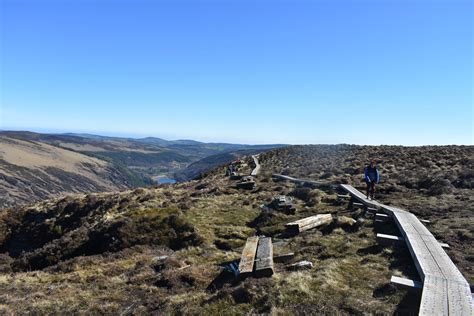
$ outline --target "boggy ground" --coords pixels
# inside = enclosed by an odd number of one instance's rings
[[[428,227],[438,239],[451,245],[448,253],[470,283],[474,280],[471,268],[473,260],[473,147],[368,147],[344,146],[298,146],[271,151],[261,155],[262,172],[257,178],[258,188],[251,191],[239,190],[234,187],[235,183],[224,177],[222,167],[210,172],[200,180],[174,185],[115,193],[68,196],[18,209],[9,209],[0,214],[0,308],[3,313],[83,313],[128,314],[159,313],[218,314],[269,313],[279,314],[334,313],[346,314],[416,312],[420,297],[389,285],[391,275],[418,277],[408,251],[402,248],[379,247],[375,241],[375,232],[398,234],[394,224],[374,227],[373,218],[347,209],[347,204],[337,201],[337,192],[297,186],[291,183],[274,181],[270,175],[277,173],[338,183],[351,183],[363,190],[362,169],[369,158],[377,158],[382,175],[382,182],[377,197],[381,202],[402,207],[432,222]],[[246,238],[256,233],[274,237],[274,253],[296,252],[294,261],[309,260],[315,265],[311,270],[289,271],[284,263],[276,263],[276,274],[270,278],[234,280],[219,266],[239,258]],[[284,235],[284,224],[293,220],[318,213],[332,213],[336,221],[321,229],[314,229],[292,237]],[[293,216],[276,212],[262,213],[259,206],[272,200],[278,193],[294,196],[297,212]],[[342,216],[352,217],[358,220],[356,225],[349,226]],[[169,256],[164,262],[158,257]]]

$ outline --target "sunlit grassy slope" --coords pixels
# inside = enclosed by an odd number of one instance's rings
[[[451,244],[449,254],[466,278],[472,282],[473,240],[472,147],[421,147],[417,148],[338,146],[299,146],[275,150],[261,155],[262,173],[257,178],[257,189],[250,191],[236,190],[234,182],[223,176],[223,168],[218,168],[199,180],[175,185],[120,192],[69,196],[2,212],[0,216],[0,310],[7,312],[139,314],[152,312],[202,314],[278,313],[286,314],[321,313],[338,313],[342,314],[416,312],[420,297],[389,285],[391,275],[419,278],[407,249],[380,247],[375,242],[375,231],[397,234],[396,226],[389,223],[375,228],[373,218],[363,216],[361,212],[347,210],[347,204],[338,201],[337,193],[273,180],[271,175],[278,172],[300,177],[353,184],[362,189],[361,172],[368,158],[378,158],[383,181],[376,197],[384,203],[398,205],[432,222],[429,228],[439,240]],[[238,259],[246,238],[255,234],[273,236],[275,254],[295,252],[294,262],[307,259],[315,264],[312,270],[291,271],[282,263],[276,263],[274,277],[237,281],[225,275],[219,265]],[[320,213],[332,213],[335,221],[327,227],[308,231],[293,237],[284,235],[284,224],[299,218]],[[293,195],[297,211],[294,215],[262,212],[258,207],[280,194]],[[349,226],[343,216],[357,219],[357,225]],[[251,161],[249,157],[248,166],[243,172],[250,173]],[[170,256],[163,262],[156,257],[164,255]]]

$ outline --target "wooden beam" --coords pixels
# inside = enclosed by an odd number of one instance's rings
[[[413,280],[399,277],[393,276],[391,278],[391,283],[392,283],[399,287],[411,290],[415,290],[420,291],[423,287],[423,283],[418,281]]]
[[[375,215],[375,219],[378,220],[385,222],[390,220],[392,218],[386,214],[380,213],[376,213]]]
[[[349,195],[340,195],[339,193],[338,198],[343,199],[349,199],[352,197]]]
[[[253,237],[249,237],[242,252],[241,259],[239,265],[239,274],[244,277],[249,275],[252,274],[258,242],[259,241],[259,237],[255,236]]]
[[[277,263],[283,263],[289,261],[294,258],[295,254],[292,252],[290,253],[282,254],[278,255],[274,255],[273,260]]]
[[[402,237],[391,235],[377,233],[376,238],[376,239],[379,244],[388,246],[395,245],[405,245],[405,239]]]
[[[377,236],[377,242],[378,242],[383,245],[395,245],[393,244],[400,245],[406,245],[405,243],[405,239],[402,237],[378,233]],[[449,244],[438,242],[441,247],[444,248],[450,248]]]
[[[445,243],[441,243],[440,241],[439,245],[443,248],[448,249],[450,248],[449,244]]]
[[[291,182],[303,185],[309,185],[315,187],[324,187],[328,188],[335,189],[339,187],[339,185],[333,184],[328,182],[299,179],[292,177],[284,175],[278,174],[274,174],[273,173],[272,178],[280,180],[290,181]]]
[[[286,224],[286,227],[290,232],[299,233],[303,231],[311,229],[315,227],[327,224],[331,222],[332,220],[332,215],[330,214],[321,214],[313,216],[312,216]]]
[[[256,259],[255,275],[259,277],[267,277],[273,275],[274,272],[273,267],[273,247],[272,242],[270,237],[263,237],[259,239],[258,244]]]
[[[357,202],[353,202],[352,205],[353,207],[360,208],[365,208],[364,204]]]

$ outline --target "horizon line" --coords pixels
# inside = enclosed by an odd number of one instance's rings
[[[148,138],[155,138],[170,142],[183,141],[191,141],[208,144],[228,144],[237,145],[260,146],[270,145],[285,146],[323,145],[345,145],[368,146],[398,146],[407,147],[440,146],[474,146],[473,144],[461,144],[457,143],[445,144],[375,144],[350,143],[346,142],[334,143],[277,143],[273,142],[257,143],[238,142],[220,141],[208,141],[192,138],[182,138],[172,139],[164,137],[156,136],[152,134],[139,134],[122,132],[104,131],[65,130],[61,129],[33,128],[24,128],[4,127],[0,127],[0,132],[27,132],[41,134],[58,135],[77,134],[74,136],[80,136],[80,134],[94,136],[115,138],[134,139],[138,140]]]

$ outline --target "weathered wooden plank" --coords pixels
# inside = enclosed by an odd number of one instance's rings
[[[329,214],[320,214],[316,215],[304,218],[287,224],[288,225],[294,225],[305,226],[310,224],[316,221],[319,221],[325,218],[331,218],[333,217]]]
[[[258,244],[256,259],[255,276],[270,276],[274,274],[273,265],[273,247],[272,242],[270,237],[263,237],[259,239]]]
[[[386,212],[393,215],[394,214],[410,214],[410,213],[404,210],[397,208],[393,206],[389,206],[381,204],[380,203],[380,208]]]
[[[361,203],[368,207],[375,208],[377,209],[381,207],[381,204],[377,202],[372,200],[368,200],[365,195],[356,189],[349,185],[343,184],[341,184],[340,187],[341,188],[350,194],[353,198],[357,200]]]
[[[343,199],[349,199],[352,197],[348,194],[346,195],[338,195],[338,198]]]
[[[460,272],[440,245],[433,236],[421,236],[421,238],[432,255],[434,260],[440,268],[440,269],[443,274],[445,278],[456,281],[461,282],[465,280]]]
[[[376,213],[375,215],[375,219],[378,220],[383,221],[385,222],[390,220],[392,218],[389,215],[381,213]]]
[[[412,226],[417,230],[420,235],[427,235],[432,236],[431,232],[418,220],[415,215],[411,214],[409,216],[411,217],[410,220]]]
[[[276,255],[275,254],[273,258],[274,262],[278,263],[282,263],[287,262],[291,260],[295,257],[295,254],[292,252],[289,253]]]
[[[469,285],[467,283],[463,283],[455,282],[448,280],[447,284],[448,294],[448,309],[449,315],[474,315],[474,311],[472,297]]]
[[[424,279],[425,275],[430,275],[440,277],[444,277],[444,276],[440,268],[434,259],[432,254],[425,243],[419,236],[420,235],[407,234],[406,240],[413,258],[420,276]]]
[[[253,237],[249,237],[242,252],[241,259],[239,265],[239,272],[241,276],[246,276],[252,273],[254,265],[255,257],[257,249],[259,238],[260,237],[255,236]]]
[[[450,247],[450,245],[446,243],[443,243],[439,242],[439,245],[444,249],[449,249]]]
[[[419,311],[419,315],[423,316],[442,315],[448,315],[448,304],[447,287],[447,283],[446,279],[430,276],[426,276],[423,284],[423,288],[421,302]]]
[[[376,239],[379,244],[388,246],[393,245],[405,245],[405,239],[402,237],[378,233],[377,232]]]
[[[310,185],[316,187],[320,187],[337,188],[338,186],[339,185],[335,185],[328,182],[320,181],[307,180],[299,179],[292,177],[284,175],[278,174],[274,174],[271,176],[275,179],[284,180],[303,185]]]
[[[400,287],[408,289],[421,290],[422,290],[423,284],[422,282],[417,281],[409,279],[393,276],[391,278],[391,283],[392,283]]]
[[[321,214],[319,220],[304,226],[300,227],[300,231],[304,231],[320,226],[326,225],[332,222],[332,215],[330,214]]]
[[[324,225],[330,223],[332,220],[332,215],[330,214],[317,214],[319,215],[312,216],[302,219],[286,224],[287,229],[293,232],[299,233],[300,232],[314,228],[318,226]]]

